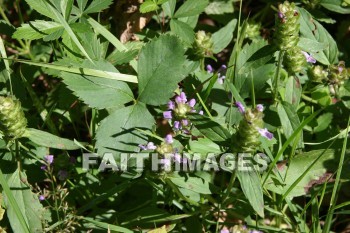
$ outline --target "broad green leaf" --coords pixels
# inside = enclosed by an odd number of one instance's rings
[[[291,198],[292,197],[301,196],[307,194],[314,185],[321,184],[327,180],[331,174],[328,172],[335,171],[337,164],[337,162],[334,150],[326,150],[324,153],[324,150],[316,150],[308,152],[302,153],[293,157],[293,159],[290,163],[289,168],[285,165],[280,166],[279,172],[285,177],[284,184],[279,184],[274,182],[273,179],[269,179],[266,183],[265,187],[270,190],[279,194],[284,194],[293,184],[296,186],[288,193],[287,197]],[[308,169],[310,169],[300,181],[295,185],[295,183],[299,177]],[[308,168],[315,162],[317,162],[310,168],[312,169]],[[318,157],[321,155],[320,159]]]
[[[113,2],[113,0],[93,0],[91,3],[84,11],[85,14],[96,13],[101,12],[103,10],[108,8]]]
[[[174,90],[177,88],[177,84],[185,77],[183,73],[185,62],[184,50],[181,43],[177,37],[168,35],[163,35],[158,38],[153,40],[148,44],[146,44],[140,52],[138,66],[138,78],[139,84],[138,88],[139,92],[139,100],[147,104],[156,105],[165,104],[173,95]]]
[[[213,51],[214,53],[218,53],[220,52],[229,45],[233,38],[233,33],[235,30],[237,23],[237,19],[232,19],[227,25],[223,27],[212,35],[213,47]]]
[[[172,32],[180,37],[187,45],[191,45],[193,42],[195,38],[195,34],[192,28],[187,24],[181,21],[174,19],[173,18],[170,22],[170,27]]]
[[[107,57],[107,61],[108,61],[114,65],[119,65],[123,64],[128,63],[134,59],[135,59],[138,54],[139,54],[140,50],[143,46],[143,43],[139,42],[130,42],[124,45],[128,48],[121,51],[120,51],[117,49],[116,49]]]
[[[320,0],[319,4],[325,8],[331,11],[336,12],[342,14],[350,14],[350,7],[342,7],[343,0]]]
[[[338,62],[338,48],[336,43],[332,37],[322,25],[314,19],[311,14],[302,8],[298,8],[301,16],[300,19],[300,29],[301,37],[304,37],[313,40],[317,42],[326,44],[328,46],[321,52],[315,52],[309,51],[313,57],[320,62],[326,65],[333,64]]]
[[[231,136],[227,129],[222,126],[218,123],[205,116],[196,114],[192,114],[188,116],[190,117],[189,118],[193,124],[205,137],[214,142],[223,143],[228,142],[231,138]]]
[[[25,0],[29,6],[41,14],[48,17],[49,18],[56,20],[57,20],[57,17],[53,14],[46,1],[47,0]]]
[[[314,133],[317,133],[322,131],[326,129],[330,126],[331,123],[333,118],[333,114],[329,112],[322,115],[317,118],[317,125],[313,130]]]
[[[40,146],[44,146],[45,147],[58,149],[65,150],[76,150],[81,148],[71,140],[59,137],[44,131],[39,130],[32,128],[27,128],[27,132],[24,136],[31,140],[33,142]]]
[[[60,76],[68,87],[71,90],[85,103],[91,107],[99,109],[109,108],[120,107],[129,102],[133,100],[133,94],[129,86],[124,82],[107,79],[102,79],[98,77],[89,76],[70,73],[62,72]]]
[[[277,110],[285,137],[288,139],[293,133],[300,125],[300,121],[296,111],[296,108],[291,104],[287,102],[284,101],[277,106]],[[299,138],[298,146],[299,148],[303,147],[303,134],[301,130],[300,140]]]
[[[175,13],[174,17],[177,18],[192,16],[198,15],[199,14],[203,12],[206,7],[209,3],[209,1],[207,0],[200,0],[202,1],[194,0],[188,0],[183,4],[182,4],[178,10]]]
[[[21,171],[17,170],[8,177],[8,184],[12,191],[12,193],[29,227],[30,232],[35,233],[39,233],[43,232],[42,223],[44,212],[45,211],[43,207],[40,203],[37,196],[30,190],[30,186],[23,181],[23,180],[27,181],[27,178],[24,172],[19,172]],[[7,215],[11,225],[13,232],[23,232],[18,219],[16,215],[15,211],[5,198],[6,209]]]
[[[198,177],[186,176],[182,177],[169,177],[169,178],[173,183],[179,187],[190,190],[197,193],[204,194],[211,194],[212,192],[210,191],[209,184],[208,182]]]
[[[327,106],[331,104],[332,103],[332,99],[330,94],[329,89],[328,87],[322,87],[317,89],[311,93],[312,99],[316,100],[321,106]]]
[[[303,51],[311,52],[315,53],[323,50],[327,48],[328,46],[328,44],[326,43],[321,43],[315,40],[306,38],[305,37],[301,37],[299,40],[298,45]]]
[[[142,13],[146,13],[154,11],[158,9],[159,7],[157,3],[155,1],[151,0],[147,0],[141,4],[140,7],[140,12]]]
[[[27,24],[22,24],[21,27],[17,28],[16,32],[13,34],[13,38],[18,39],[24,39],[33,40],[40,39],[50,34],[63,28],[64,27],[60,24],[52,21],[48,21],[38,20],[37,21],[33,21]]]
[[[251,205],[258,215],[264,218],[264,207],[263,192],[260,177],[257,172],[253,169],[251,170],[253,171],[239,171],[237,172],[237,176],[240,182],[242,190]]]
[[[220,146],[216,144],[207,138],[198,138],[198,140],[193,140],[189,141],[189,145],[192,152],[196,153],[200,153],[201,155],[206,156],[208,152],[209,153],[221,153]]]
[[[139,102],[140,103],[130,106],[124,108],[118,109],[102,121],[97,131],[96,140],[96,147],[98,150],[99,155],[103,155],[103,152],[133,152],[138,149],[138,145],[146,142],[144,136],[135,129],[137,128],[146,129],[150,129],[154,123],[154,118],[149,112],[146,107],[143,103]]]
[[[233,13],[234,11],[234,6],[233,8],[234,2],[234,0],[229,0],[225,1],[219,0],[212,0],[214,1],[210,1],[209,5],[205,8],[205,13],[209,15],[221,15],[227,13]]]
[[[285,101],[294,106],[294,109],[297,109],[300,102],[300,100],[302,92],[302,88],[298,77],[290,76],[287,80],[285,94]]]
[[[163,4],[162,3],[162,8],[164,11],[166,16],[172,17],[174,15],[176,4],[176,0],[170,0],[168,1]]]

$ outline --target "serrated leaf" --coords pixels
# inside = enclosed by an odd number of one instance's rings
[[[26,137],[36,144],[40,146],[44,146],[45,147],[58,149],[65,150],[75,150],[80,149],[80,147],[74,143],[75,142],[65,138],[62,138],[44,131],[39,130],[32,128],[27,128],[27,132],[24,136]]]
[[[30,186],[22,181],[27,179],[25,173],[17,170],[8,177],[8,184],[12,191],[12,193],[28,225],[30,232],[37,233],[43,232],[42,223],[44,212],[44,208],[40,203],[37,196],[30,190]],[[12,207],[8,202],[6,197],[6,195],[4,199],[7,208],[6,212],[12,228],[13,232],[23,232],[18,221],[15,211]]]
[[[101,12],[103,10],[108,8],[113,2],[113,0],[93,0],[91,3],[84,11],[85,14],[96,13]]]
[[[320,0],[319,4],[325,8],[331,11],[336,12],[342,14],[350,14],[350,7],[342,7],[343,0]]]
[[[148,44],[144,46],[139,55],[138,70],[138,80],[139,100],[150,105],[156,105],[165,104],[172,96],[174,91],[177,87],[177,85],[184,77],[183,73],[185,62],[184,50],[180,41],[177,37],[168,35],[163,35],[158,38],[153,40]]]
[[[237,176],[240,182],[242,190],[249,202],[253,208],[258,214],[260,217],[264,218],[264,207],[263,192],[260,177],[257,172],[253,169],[252,170],[246,171],[239,171],[237,172]]]
[[[99,109],[120,107],[129,102],[133,100],[133,94],[131,90],[128,85],[124,82],[105,79],[100,78],[91,76],[81,75],[64,72],[59,76],[63,78],[63,81],[68,87],[71,90],[86,104],[93,108]]]
[[[52,14],[51,10],[48,6],[46,1],[44,0],[25,0],[29,6],[41,14],[48,17],[49,18],[56,20],[57,20],[57,18],[56,16]]]
[[[37,21],[33,21],[28,23],[29,24],[22,24],[21,27],[17,28],[16,32],[13,34],[13,38],[18,39],[23,39],[34,40],[43,38],[48,35],[61,29],[64,27],[60,24],[52,21],[48,21],[38,20]]]
[[[195,0],[188,0],[183,4],[181,5],[179,9],[175,12],[174,17],[175,18],[179,18],[183,17],[194,16],[199,14],[202,13],[209,3],[209,1],[207,0],[199,0],[201,1]]]
[[[227,129],[226,129],[218,123],[209,119],[208,117],[202,115],[196,114],[192,114],[188,116],[191,121],[196,128],[207,138],[214,142],[221,143],[221,144],[227,142],[231,137],[231,136]]]
[[[195,34],[192,28],[187,24],[181,21],[174,19],[173,18],[170,22],[170,27],[172,32],[180,37],[187,45],[191,45],[193,42],[195,38]]]
[[[310,52],[313,57],[318,61],[326,65],[333,64],[338,62],[338,48],[336,43],[332,37],[324,27],[312,17],[312,15],[303,8],[298,8],[301,16],[300,19],[300,30],[301,36],[315,41],[320,43],[324,43],[328,46],[322,51],[318,52],[306,51]]]
[[[232,19],[227,25],[223,27],[212,35],[213,47],[213,51],[214,53],[218,53],[220,52],[229,45],[233,38],[233,33],[235,30],[237,23],[237,19]]]
[[[149,112],[144,104],[139,102],[135,105],[119,109],[118,109],[102,121],[97,131],[96,140],[96,147],[100,156],[105,152],[110,152],[114,153],[119,152],[133,152],[138,149],[138,145],[146,142],[145,137],[138,132],[135,128],[150,129],[154,123],[154,118]]]
[[[296,108],[291,104],[287,102],[283,101],[282,103],[277,106],[277,110],[282,126],[283,132],[287,140],[300,125],[300,121],[296,111]],[[303,147],[303,135],[302,131],[301,131],[298,143],[298,147],[301,148]],[[293,144],[293,143],[294,142],[290,143]]]
[[[197,193],[204,194],[209,194],[213,193],[210,190],[209,186],[209,182],[197,177],[186,176],[182,177],[169,177],[169,178],[173,183],[179,187],[190,190]]]
[[[156,2],[155,2],[152,0],[147,0],[141,4],[140,7],[140,12],[142,13],[146,13],[154,11],[158,9],[159,7]]]

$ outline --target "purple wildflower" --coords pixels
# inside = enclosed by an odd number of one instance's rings
[[[45,196],[44,195],[40,195],[39,198],[40,202],[41,201],[45,200]]]
[[[311,56],[311,55],[304,51],[301,51],[305,57],[307,62],[312,63],[316,63],[316,59]]]
[[[171,144],[173,143],[173,138],[171,134],[167,134],[169,135],[166,135],[165,140],[166,143]]]
[[[218,80],[218,83],[222,85],[223,84],[226,77],[224,76],[220,76],[222,77],[218,77],[217,82]]]
[[[169,110],[173,110],[175,107],[175,105],[173,101],[169,101],[167,105]]]
[[[141,150],[147,150],[147,147],[145,145],[139,144],[141,145],[137,145],[139,146]]]
[[[185,93],[183,92],[181,92],[180,95],[179,95],[175,97],[175,102],[178,103],[186,103],[187,102],[187,98]]]
[[[164,167],[170,167],[171,163],[171,160],[166,158],[162,159],[160,159],[160,163],[164,165]]]
[[[178,121],[174,121],[174,128],[178,130],[179,128],[180,130],[180,122]]]
[[[282,19],[286,16],[281,12],[278,12],[278,16],[281,20]]]
[[[179,153],[175,153],[173,157],[174,157],[174,159],[177,163],[181,163],[181,155]]]
[[[43,165],[39,168],[42,170],[47,170],[47,166],[45,165]]]
[[[183,119],[182,121],[182,125],[185,126],[187,126],[189,123],[187,119]]]
[[[172,112],[170,111],[164,111],[163,113],[163,117],[166,119],[172,119]]]
[[[225,228],[221,230],[220,233],[230,233],[230,231],[226,228]]]
[[[256,107],[256,108],[259,112],[263,112],[264,108],[262,104],[258,104]]]
[[[273,134],[270,132],[265,128],[264,129],[260,129],[258,130],[261,136],[262,136],[270,140],[273,138]]]
[[[201,110],[197,113],[200,115],[203,115],[204,114],[203,110]]]
[[[214,71],[213,67],[212,67],[209,63],[206,67],[208,73],[213,73]]]
[[[241,102],[236,102],[236,104],[235,104],[238,109],[238,111],[242,114],[246,113],[245,112],[245,108]]]
[[[53,155],[48,155],[44,156],[44,160],[48,163],[46,164],[50,164],[49,165],[53,163],[54,157]]]
[[[189,106],[193,108],[196,103],[196,100],[195,99],[191,99],[188,103]]]
[[[154,144],[153,142],[148,142],[147,147],[145,147],[149,150],[155,150],[157,148]]]

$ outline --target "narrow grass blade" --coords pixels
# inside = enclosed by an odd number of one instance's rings
[[[36,62],[23,60],[16,60],[14,61],[26,64],[31,65],[48,68],[77,74],[87,75],[104,78],[111,79],[128,82],[137,83],[138,81],[136,76],[119,73],[112,72],[99,70],[91,69],[87,68],[83,68],[68,66],[57,65],[53,64]]]
[[[329,211],[328,211],[324,227],[322,232],[325,233],[330,232],[334,210],[333,206],[335,206],[337,201],[339,188],[340,178],[344,161],[347,144],[347,138],[349,137],[345,137],[344,140],[340,158],[339,163],[338,170],[337,168],[337,173],[333,189],[330,203],[329,207]],[[350,118],[349,116],[348,121],[346,135],[348,135],[349,130]]]
[[[134,231],[128,229],[123,227],[117,226],[102,222],[100,222],[88,217],[86,217],[82,218],[86,221],[91,223],[100,228],[105,229],[109,231],[113,231],[125,233],[133,233]]]
[[[10,92],[13,93],[12,88],[12,83],[11,79],[10,68],[8,60],[6,59],[7,57],[6,50],[2,39],[0,36],[0,53],[2,58],[6,58],[3,60],[5,65],[6,71],[5,75],[6,74],[10,84]]]
[[[284,151],[286,150],[289,145],[297,136],[304,127],[306,125],[319,114],[322,110],[321,108],[320,110],[319,110],[315,112],[303,121],[299,126],[293,133],[286,141],[283,145],[281,149],[280,149],[272,163],[270,165],[265,178],[263,182],[263,186],[264,185],[273,169],[279,160]]]

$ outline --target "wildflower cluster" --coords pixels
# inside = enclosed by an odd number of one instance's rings
[[[254,41],[258,40],[261,36],[260,35],[261,25],[260,21],[259,23],[254,21],[255,20],[249,20],[247,24],[246,32],[245,37],[246,38],[250,39],[250,40]]]
[[[163,112],[163,117],[168,120],[171,120],[172,122],[173,127],[175,131],[183,130],[185,132],[190,129],[191,124],[187,118],[187,114],[190,113],[197,112],[194,108],[196,101],[195,99],[191,99],[188,101],[185,93],[181,91],[180,95],[176,96],[174,101],[170,100],[167,105],[168,110]],[[199,114],[203,114],[202,110],[201,112],[200,110]]]
[[[218,70],[217,72],[218,78],[217,80],[219,84],[223,84],[226,77],[225,74],[227,67],[226,65],[222,65]],[[214,73],[214,69],[209,63],[206,67],[208,73]]]
[[[341,61],[336,65],[331,65],[326,69],[325,69],[321,66],[317,65],[310,68],[308,74],[311,80],[312,81],[317,83],[326,82],[327,82],[332,85],[341,86],[345,81],[349,79],[350,69],[350,68],[346,68],[345,63],[346,62]]]
[[[0,96],[0,129],[4,135],[7,140],[11,140],[16,139],[22,137],[25,132],[27,124],[27,121],[24,114],[23,110],[22,110],[20,101],[14,99],[10,97],[6,97]]]
[[[273,134],[269,132],[266,128],[263,128],[264,123],[263,120],[263,113],[264,107],[260,104],[257,105],[255,109],[245,108],[242,103],[238,102],[236,104],[237,108],[238,106],[238,111],[243,115],[244,119],[240,122],[238,132],[234,135],[232,139],[233,147],[233,151],[240,152],[254,152],[260,144],[259,137],[260,135],[270,140],[273,138]]]
[[[202,58],[207,57],[211,57],[213,54],[213,43],[212,38],[210,33],[206,33],[205,31],[198,31],[195,36],[195,41],[193,47],[198,57]]]
[[[291,74],[298,73],[302,71],[306,64],[306,62],[311,63],[316,63],[316,60],[310,55],[306,52],[301,50],[297,45],[299,41],[299,35],[300,25],[299,20],[300,16],[298,12],[296,11],[294,3],[290,3],[287,1],[279,5],[279,11],[276,18],[275,24],[276,28],[275,37],[275,43],[280,50],[285,51],[284,62],[283,62],[287,70]]]

